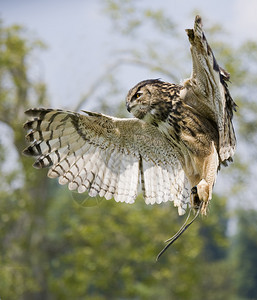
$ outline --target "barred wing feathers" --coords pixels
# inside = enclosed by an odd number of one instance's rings
[[[186,87],[190,94],[186,97],[187,103],[197,109],[197,111],[216,123],[219,134],[219,154],[221,162],[225,164],[227,160],[232,160],[235,151],[236,143],[235,135],[232,123],[233,113],[235,110],[236,106],[228,90],[227,81],[229,81],[229,74],[219,66],[209,45],[202,29],[202,23],[200,17],[196,15],[194,29],[190,29],[186,30],[191,44],[191,52],[193,64],[193,69],[191,78],[185,82],[184,86]]]
[[[31,118],[23,125],[28,132],[26,138],[31,144],[24,150],[24,154],[37,157],[33,167],[40,168],[49,167],[48,177],[53,178],[59,178],[59,184],[68,184],[69,190],[77,190],[81,193],[88,190],[90,196],[99,195],[108,199],[114,198],[118,202],[133,203],[137,195],[139,182],[141,181],[144,198],[147,204],[159,203],[169,201],[174,201],[174,205],[178,207],[179,215],[184,213],[189,201],[189,183],[175,154],[172,144],[159,132],[157,128],[138,119],[123,119],[115,118],[96,113],[89,112],[85,115],[68,111],[45,109],[30,109],[25,113]]]

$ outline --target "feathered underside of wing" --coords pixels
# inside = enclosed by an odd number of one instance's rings
[[[40,168],[49,167],[48,177],[53,178],[59,178],[59,184],[68,184],[69,190],[76,190],[80,193],[88,191],[90,196],[99,195],[108,199],[114,198],[118,202],[133,203],[137,195],[139,182],[142,182],[143,191],[146,203],[152,204],[170,201],[174,201],[174,205],[178,207],[179,214],[183,214],[189,201],[188,181],[174,153],[172,144],[153,126],[137,119],[120,119],[90,112],[84,115],[68,111],[45,109],[30,109],[25,113],[32,118],[23,125],[28,132],[26,137],[30,144],[24,151],[24,155],[35,156],[36,160],[33,167]]]
[[[151,162],[142,160],[140,164],[141,178],[142,189],[145,200],[147,204],[160,203],[170,201],[174,201],[174,206],[178,207],[178,211],[179,215],[183,215],[186,211],[189,204],[190,190],[190,185],[188,180],[179,164],[175,170],[173,166],[166,165],[162,166],[155,165]]]
[[[216,123],[219,134],[219,154],[221,163],[226,163],[227,160],[232,160],[235,151],[236,141],[235,135],[232,122],[233,115],[233,111],[235,111],[236,105],[231,96],[226,82],[229,81],[229,74],[219,66],[209,45],[202,29],[202,24],[200,16],[196,16],[194,29],[186,29],[191,45],[191,50],[193,65],[192,77],[184,83],[184,86],[189,95],[185,95],[185,91],[183,92],[187,103],[196,109],[200,113]]]

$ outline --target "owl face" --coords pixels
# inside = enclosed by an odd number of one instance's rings
[[[155,79],[151,79],[140,82],[128,92],[127,98],[126,100],[127,110],[133,114],[137,118],[142,119],[146,122],[151,123],[155,125],[162,121],[166,121],[167,118],[172,111],[174,105],[175,108],[176,103],[179,98],[179,94],[182,87]]]
[[[160,85],[161,81],[154,79],[152,80],[147,80],[139,82],[138,84],[129,91],[127,96],[126,101],[127,110],[133,114],[136,118],[143,119],[153,118],[155,113],[155,111],[154,104],[160,100],[158,96],[158,85]]]

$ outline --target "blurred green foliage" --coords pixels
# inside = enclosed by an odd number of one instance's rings
[[[235,211],[227,208],[227,198],[215,195],[213,199],[208,217],[198,219],[190,228],[167,252],[159,261],[155,262],[156,256],[163,246],[163,241],[175,233],[182,224],[184,219],[178,216],[172,204],[146,206],[140,195],[134,205],[116,203],[112,200],[103,202],[98,198],[89,202],[87,195],[79,196],[58,185],[56,181],[47,179],[45,170],[38,171],[31,168],[32,160],[22,156],[21,152],[25,145],[22,123],[25,121],[24,110],[31,106],[48,105],[45,85],[30,78],[29,73],[32,54],[45,46],[35,39],[21,27],[17,26],[6,27],[1,21],[0,26],[0,126],[7,126],[11,133],[12,146],[18,157],[17,161],[13,160],[4,142],[0,142],[0,174],[2,179],[0,198],[0,299],[88,299],[92,300],[117,299],[257,299],[257,246],[256,242],[257,230],[256,224],[257,214],[255,210],[248,211],[240,207]],[[217,57],[231,74],[240,108],[236,120],[241,139],[249,151],[247,159],[241,160],[239,154],[227,177],[234,189],[227,196],[236,198],[239,204],[244,197],[245,186],[251,174],[250,161],[256,154],[250,151],[256,142],[256,102],[252,94],[255,89],[256,80],[257,46],[255,42],[248,42],[236,49],[223,42],[216,40]],[[109,12],[115,15],[115,21],[121,21],[121,16],[126,12],[129,22],[124,21],[121,32],[136,31],[146,19],[159,24],[160,32],[175,30],[175,25],[167,20],[163,12],[133,9],[134,1],[106,1]],[[166,59],[159,57],[154,45],[148,44],[149,53],[131,52],[132,57],[139,59],[143,58],[150,66],[159,64]],[[227,234],[231,220],[238,221],[234,234]],[[169,71],[173,65],[169,61],[169,65],[163,64],[162,72],[173,78]],[[4,166],[7,160],[12,167],[12,171],[8,171]],[[140,15],[140,22],[132,22],[135,18],[135,13]],[[212,38],[215,43],[216,26]],[[250,143],[250,135],[255,141]],[[251,65],[251,71],[245,66]],[[92,201],[96,201],[96,205],[92,205]]]

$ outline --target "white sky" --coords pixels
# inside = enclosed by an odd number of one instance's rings
[[[68,1],[62,0],[0,0],[0,16],[7,25],[15,23],[22,24],[48,45],[48,49],[38,54],[39,64],[34,68],[35,75],[47,83],[49,97],[53,107],[69,107],[69,103],[77,102],[96,77],[102,73],[111,53],[117,44],[117,38],[109,20],[103,13],[103,1],[79,0]],[[166,13],[177,23],[182,33],[185,28],[191,28],[193,24],[193,10],[200,11],[204,18],[204,23],[223,23],[227,31],[231,33],[231,40],[234,44],[239,40],[250,38],[257,39],[257,20],[256,16],[257,6],[257,0],[217,0],[213,1],[201,0],[141,0],[142,5],[148,5],[159,9],[164,8]],[[134,83],[133,74],[128,70],[128,88]],[[128,91],[124,90],[124,97]]]

